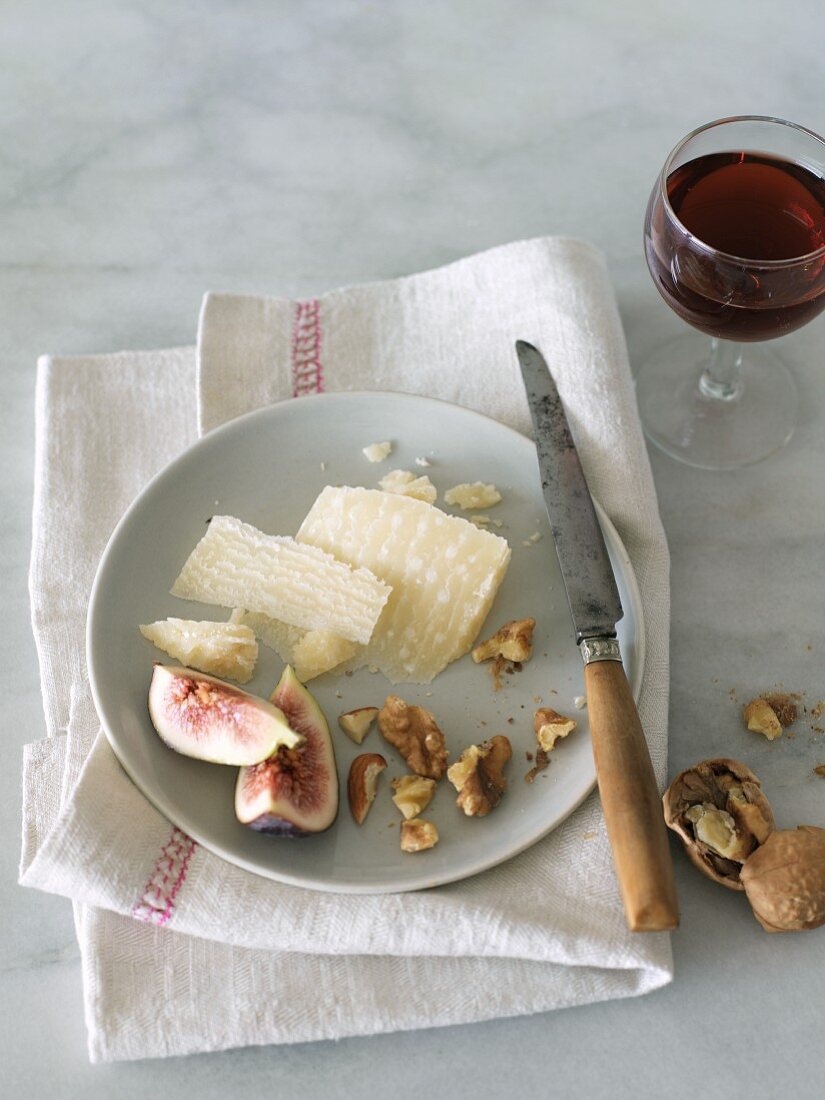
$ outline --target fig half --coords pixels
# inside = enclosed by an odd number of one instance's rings
[[[238,821],[258,831],[279,836],[300,837],[325,831],[336,818],[338,807],[338,779],[334,751],[327,722],[315,699],[288,664],[270,700],[283,712],[293,730],[303,736],[302,744],[295,748],[281,747],[268,759],[240,771],[236,787],[235,808]]]
[[[178,753],[208,762],[239,766],[253,764],[269,757],[281,746],[293,749],[301,743],[302,737],[293,731],[284,715],[275,705],[212,676],[181,666],[168,666],[157,663],[154,668],[148,699],[149,712],[153,725],[163,741]]]

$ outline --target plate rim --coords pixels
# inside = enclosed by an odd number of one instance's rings
[[[203,839],[198,826],[190,827],[191,822],[164,798],[152,794],[132,772],[120,752],[106,718],[95,669],[93,633],[106,569],[121,532],[159,481],[207,441],[237,430],[239,425],[272,414],[272,409],[291,406],[297,399],[287,397],[240,415],[209,431],[180,452],[148,481],[126,508],[110,534],[98,563],[90,592],[86,619],[85,644],[86,665],[92,697],[100,724],[109,745],[128,778],[155,809],[205,849],[232,865],[267,880],[324,893],[372,895],[413,892],[464,880],[491,869],[518,856],[553,831],[578,809],[596,787],[597,780],[594,763],[592,779],[577,799],[552,818],[537,832],[501,856],[491,859],[482,855],[478,861],[459,870],[435,875],[424,874],[405,884],[369,885],[315,879],[311,880],[276,869],[263,868],[213,841]],[[606,541],[611,542],[623,565],[623,580],[628,592],[633,613],[636,661],[630,683],[632,697],[638,703],[643,683],[646,660],[646,632],[641,594],[632,561],[614,524],[597,499],[593,498],[594,507]],[[402,391],[354,390],[305,395],[300,398],[301,403],[330,404],[367,399],[403,399],[426,405],[436,404],[485,421],[510,434],[518,443],[534,449],[535,443],[530,437],[484,413],[443,399]]]

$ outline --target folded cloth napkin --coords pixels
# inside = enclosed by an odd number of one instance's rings
[[[626,931],[598,799],[591,796],[562,826],[517,858],[474,878],[430,891],[382,896],[334,895],[273,883],[232,866],[198,845],[153,809],[124,774],[99,729],[84,666],[84,619],[95,567],[114,523],[142,485],[200,433],[261,404],[325,389],[394,389],[430,394],[489,413],[526,432],[530,424],[511,345],[516,337],[532,340],[552,359],[590,483],[622,534],[640,582],[647,634],[647,660],[640,707],[659,783],[665,776],[668,679],[668,556],[639,425],[620,323],[602,256],[584,242],[554,238],[513,243],[428,273],[301,301],[209,294],[202,309],[197,359],[192,349],[44,360],[39,364],[34,532],[30,586],[49,738],[26,747],[21,882],[72,898],[81,950],[90,1056],[95,1061],[179,1054],[234,1046],[328,1038],[481,1020],[648,992],[673,978],[668,935],[637,936]]]

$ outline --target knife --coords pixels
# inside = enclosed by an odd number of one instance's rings
[[[544,498],[584,667],[584,677],[598,785],[628,926],[631,931],[662,931],[678,926],[678,912],[673,871],[660,799],[645,737],[622,663],[615,625],[624,616],[614,574],[558,391],[542,354],[528,342],[516,341],[516,348],[535,431],[537,455]]]

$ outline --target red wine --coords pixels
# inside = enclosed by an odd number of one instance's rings
[[[667,178],[667,195],[671,210],[667,210],[658,186],[651,197],[645,243],[648,263],[661,295],[682,318],[710,335],[737,340],[761,340],[782,335],[806,323],[825,308],[825,257],[804,259],[825,246],[825,180],[801,164],[763,154],[734,152],[702,156],[679,167]],[[796,264],[774,264],[798,259]]]

